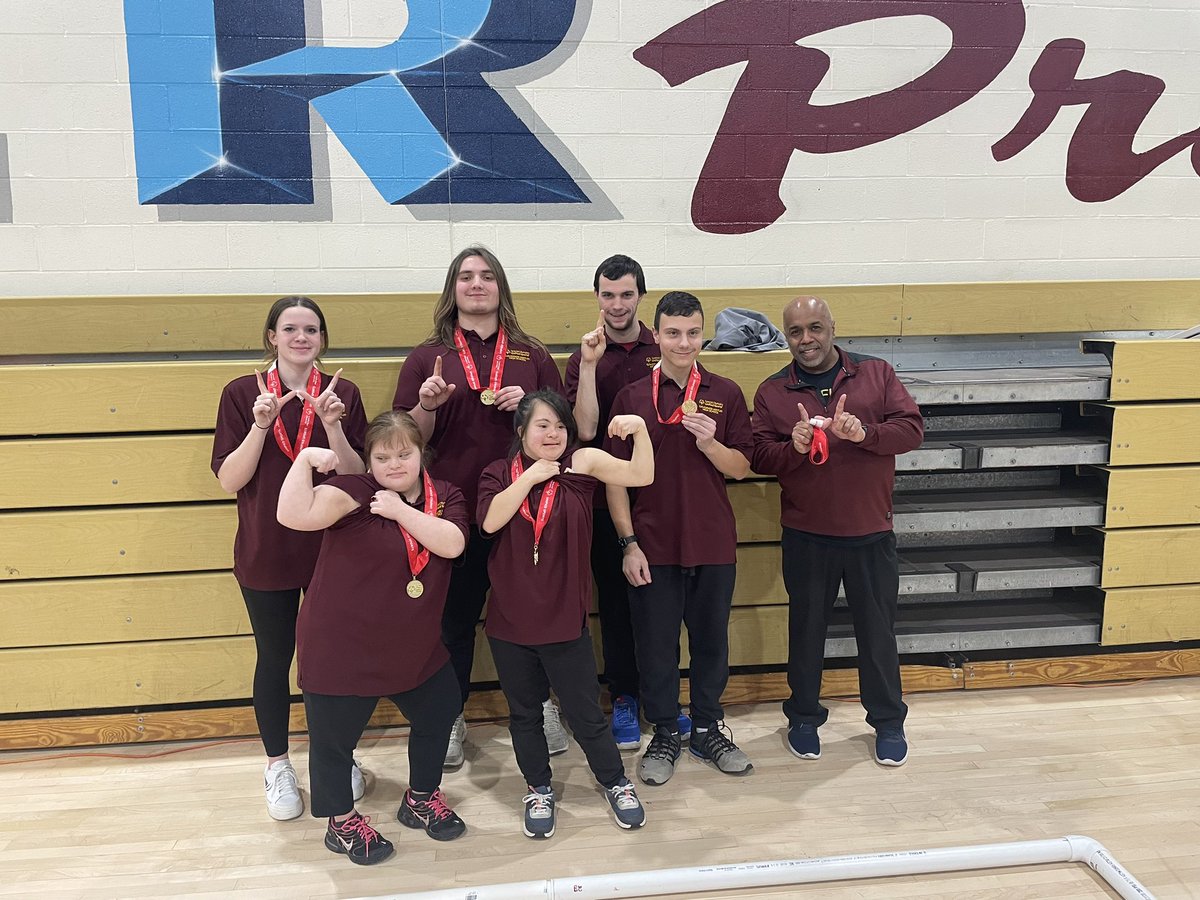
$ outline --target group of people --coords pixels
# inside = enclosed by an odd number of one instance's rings
[[[819,699],[827,620],[843,583],[855,626],[862,701],[876,734],[875,761],[900,766],[908,754],[894,625],[899,576],[891,515],[895,456],[921,445],[921,414],[887,362],[839,349],[830,308],[819,297],[797,297],[782,313],[792,361],[758,387],[752,418],[739,385],[699,365],[705,322],[700,300],[688,292],[669,291],[658,302],[650,329],[637,316],[647,286],[641,265],[621,254],[601,262],[593,281],[600,317],[567,364],[565,386],[545,345],[521,329],[504,270],[491,251],[474,245],[460,252],[449,267],[429,338],[406,356],[391,409],[368,422],[354,384],[317,368],[330,336],[320,307],[307,297],[286,297],[272,305],[263,331],[267,370],[236,379],[225,388],[218,411],[212,466],[224,489],[238,494],[234,573],[244,596],[258,650],[252,699],[267,758],[264,778],[268,813],[277,820],[301,816],[303,803],[288,752],[289,666],[295,653],[310,737],[311,813],[328,819],[324,844],[361,865],[383,861],[394,847],[355,807],[366,787],[353,751],[379,699],[387,696],[410,723],[410,779],[397,818],[437,840],[453,840],[467,829],[440,789],[442,771],[462,765],[476,628],[487,602],[484,630],[506,701],[516,762],[525,782],[523,832],[533,839],[553,836],[557,816],[550,757],[568,747],[564,716],[620,828],[640,828],[647,818],[619,751],[641,748],[643,718],[652,733],[637,770],[641,783],[663,785],[684,751],[728,775],[747,775],[754,766],[724,725],[721,698],[729,676],[728,628],[736,573],[736,525],[725,482],[755,472],[777,476],[782,491],[783,573],[789,599],[787,746],[800,759],[820,757],[819,728],[828,716]],[[612,702],[611,721],[600,708],[599,679],[587,621],[595,584],[602,637],[603,674]],[[680,705],[680,628],[687,625],[690,708]]]

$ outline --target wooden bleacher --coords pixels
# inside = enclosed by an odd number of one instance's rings
[[[710,321],[725,306],[750,306],[772,314],[798,293],[819,293],[833,306],[840,341],[892,358],[928,418],[924,447],[899,459],[895,520],[902,558],[899,642],[905,654],[945,654],[947,664],[905,667],[909,689],[1028,683],[1046,660],[1023,661],[1030,648],[1095,646],[1115,651],[1084,666],[1089,676],[1200,671],[1200,561],[1200,342],[1152,339],[1200,322],[1200,281],[699,290]],[[229,572],[235,520],[232,498],[221,491],[208,466],[217,399],[224,384],[256,365],[263,317],[273,296],[0,299],[0,376],[11,410],[0,430],[0,685],[0,748],[254,733],[247,705],[254,649],[241,598]],[[786,596],[779,571],[778,487],[756,477],[729,488],[739,524],[739,576],[730,628],[732,666],[777,671],[786,657]],[[360,385],[369,415],[389,407],[404,351],[427,336],[434,295],[319,295],[335,347],[324,362]],[[560,365],[597,316],[590,292],[519,295],[520,320],[554,349]],[[1080,334],[1092,356],[1053,354],[1049,364],[975,368],[962,360],[1019,332],[1071,341]],[[782,351],[768,354],[705,353],[704,364],[739,381],[750,400],[758,383],[789,360]],[[730,690],[778,696],[781,678],[767,674],[735,679]],[[831,631],[827,656],[853,656],[853,639],[843,621]],[[1003,670],[961,661],[980,651],[1012,653]],[[480,642],[474,678],[495,680],[485,642]],[[901,342],[920,345],[925,368],[910,368]],[[502,700],[484,693],[475,714],[503,713]],[[832,671],[830,689],[853,692],[853,679]],[[1135,325],[1146,341],[1104,338]],[[967,337],[966,353],[954,354],[948,338]]]

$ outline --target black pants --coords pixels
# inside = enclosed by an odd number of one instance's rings
[[[452,664],[460,687],[461,701],[465,705],[469,693],[474,655],[476,631],[490,585],[487,565],[491,544],[473,524],[463,558],[453,567],[442,619],[442,640],[450,654]]]
[[[736,573],[734,563],[691,567],[650,565],[652,584],[628,588],[641,680],[641,703],[645,718],[654,725],[676,730],[679,710],[679,649],[680,625],[686,623],[690,656],[690,713],[696,728],[707,728],[724,718],[720,699],[728,680],[729,668],[728,626]]]
[[[604,674],[611,696],[627,695],[635,698],[639,696],[639,679],[628,593],[628,583],[622,571],[622,551],[617,544],[617,534],[608,510],[604,508],[593,509],[593,539],[591,551],[591,567],[597,591],[598,609],[601,631]]]
[[[843,581],[856,637],[861,701],[867,712],[866,721],[876,729],[902,726],[908,709],[903,701],[895,629],[898,589],[898,563],[894,533],[866,545],[844,547],[816,540],[785,526],[782,537],[783,575],[789,598],[789,651],[787,675],[791,696],[782,706],[789,723],[823,725],[829,714],[819,701],[828,619]]]
[[[489,637],[493,657],[510,713],[509,727],[518,766],[529,785],[536,787],[550,784],[552,772],[543,726],[543,703],[553,686],[565,717],[597,781],[606,789],[616,785],[625,776],[622,761],[598,701],[599,688],[591,639],[586,627],[578,639],[566,642],[532,646],[517,644]]]
[[[354,807],[351,780],[352,754],[380,698],[360,696],[336,696],[304,692],[304,699],[310,739],[309,767],[312,816],[326,817],[348,814]],[[388,697],[410,723],[408,749],[410,786],[416,792],[431,792],[439,787],[451,728],[462,708],[452,667],[448,663],[422,684],[408,691]]]
[[[301,588],[278,591],[262,591],[240,586],[251,624],[256,647],[256,661],[253,679],[252,700],[257,724],[267,757],[278,757],[287,753],[291,695],[290,670],[296,643],[296,624],[301,594]]]

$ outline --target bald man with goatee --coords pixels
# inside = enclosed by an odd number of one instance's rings
[[[903,766],[908,754],[895,625],[898,590],[898,566],[891,510],[896,456],[921,446],[924,425],[918,407],[887,361],[847,351],[835,345],[835,325],[828,305],[819,297],[801,296],[788,303],[783,312],[783,329],[794,360],[759,385],[753,407],[753,471],[777,476],[781,489],[783,575],[789,598],[789,636],[788,681],[791,695],[782,707],[788,720],[788,748],[800,759],[818,759],[821,753],[818,729],[829,717],[819,700],[828,619],[843,584],[858,647],[860,693],[868,724],[876,730],[875,761],[884,766]]]

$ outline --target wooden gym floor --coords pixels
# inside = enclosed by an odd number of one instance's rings
[[[261,790],[261,750],[256,741],[116,747],[99,750],[0,753],[0,896],[84,898],[143,897],[329,898],[369,896],[432,888],[711,863],[811,857],[1086,835],[1097,839],[1159,898],[1200,898],[1200,677],[1090,687],[1057,687],[909,695],[911,760],[899,770],[873,764],[869,734],[857,702],[833,701],[820,761],[797,761],[784,748],[781,716],[775,703],[729,707],[726,719],[756,767],[747,779],[724,776],[685,756],[668,786],[641,789],[649,822],[639,833],[616,829],[576,745],[554,761],[560,810],[557,834],[539,845],[520,834],[521,782],[502,723],[470,727],[467,765],[445,777],[443,788],[470,828],[464,839],[440,845],[393,819],[407,778],[405,730],[368,731],[359,747],[369,791],[359,806],[397,846],[397,855],[377,867],[357,867],[322,847],[323,824],[307,816],[280,824],[266,817]],[[1096,898],[1112,896],[1100,880],[1078,863],[1000,871],[693,895],[697,898],[956,898]],[[297,738],[292,752],[306,786],[306,744]],[[637,756],[625,756],[632,776]]]

